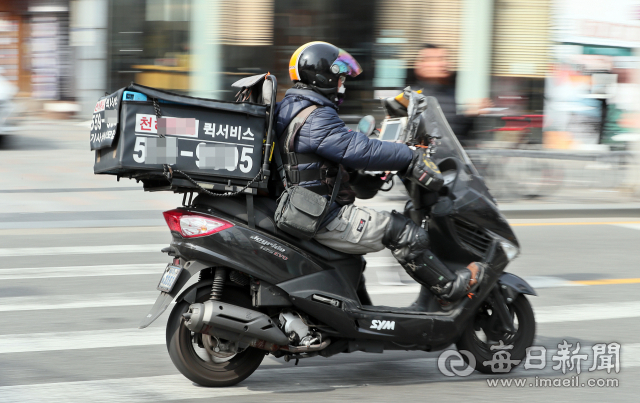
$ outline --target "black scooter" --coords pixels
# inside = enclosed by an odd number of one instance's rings
[[[413,182],[407,184],[412,206],[407,212],[415,222],[428,226],[433,251],[452,269],[464,267],[471,261],[483,261],[489,267],[475,293],[445,308],[424,286],[415,303],[407,308],[373,306],[366,290],[363,274],[367,263],[363,256],[343,254],[312,241],[296,240],[276,228],[273,218],[277,202],[265,197],[253,198],[254,217],[248,217],[245,198],[239,197],[222,198],[200,195],[187,206],[163,213],[173,236],[172,245],[162,250],[175,258],[167,268],[158,287],[163,291],[140,327],[145,328],[161,315],[175,298],[175,304],[167,323],[166,342],[172,362],[190,380],[204,386],[229,386],[242,381],[254,372],[267,354],[291,360],[359,351],[381,353],[385,350],[441,350],[455,343],[459,349],[471,352],[464,357],[480,371],[490,373],[491,367],[482,363],[493,358],[491,347],[500,343],[514,346],[509,350],[512,360],[523,359],[534,338],[535,321],[532,309],[524,294],[535,295],[535,291],[523,280],[503,270],[519,252],[518,241],[475,168],[453,134],[435,98],[418,96],[426,107],[424,111],[408,118],[408,123],[417,122],[409,138],[402,138],[407,144],[428,146],[445,179],[444,187],[435,196]],[[188,280],[195,275],[200,276],[197,282],[183,290]],[[407,116],[407,109],[398,108],[397,117]]]

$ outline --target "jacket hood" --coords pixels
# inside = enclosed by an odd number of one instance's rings
[[[294,117],[304,109],[310,106],[315,105],[326,107],[331,107],[337,110],[338,108],[330,100],[319,94],[311,90],[303,89],[298,89],[292,88],[287,91],[283,100],[276,105],[276,134],[279,138]]]

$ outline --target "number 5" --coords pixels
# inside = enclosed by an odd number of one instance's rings
[[[135,162],[140,163],[144,163],[146,159],[146,138],[144,137],[136,137],[136,141],[134,149],[133,158]],[[136,153],[140,153],[139,155]]]
[[[242,150],[239,167],[241,171],[241,172],[246,173],[250,172],[252,168],[253,164],[253,162],[251,156],[247,154],[253,151],[253,148],[251,148],[243,147]],[[244,165],[241,163],[245,162],[246,164]]]

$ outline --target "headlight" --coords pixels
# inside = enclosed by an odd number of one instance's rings
[[[508,258],[510,261],[517,257],[518,256],[520,252],[519,248],[514,245],[506,240],[502,240],[501,242],[500,240],[500,245]]]

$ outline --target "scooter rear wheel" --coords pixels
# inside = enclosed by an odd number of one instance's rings
[[[497,313],[493,312],[489,304],[480,308],[473,322],[465,331],[456,344],[458,349],[469,351],[475,359],[475,369],[480,372],[491,374],[508,373],[518,364],[493,364],[499,350],[495,348],[502,341],[505,346],[514,346],[509,349],[504,349],[499,357],[511,360],[523,360],[526,355],[526,349],[532,345],[535,335],[535,317],[531,306],[525,295],[520,295],[508,306],[517,330],[515,334],[511,334],[500,331],[498,327]],[[469,362],[469,358],[462,354],[465,361]],[[484,362],[492,362],[485,365]],[[494,350],[490,350],[493,345]]]
[[[187,378],[199,385],[210,387],[222,387],[235,385],[248,377],[258,368],[265,356],[265,352],[251,347],[237,354],[219,354],[215,356],[208,354],[206,349],[198,346],[197,339],[198,335],[191,332],[184,324],[182,314],[188,311],[189,303],[183,301],[175,305],[168,320],[166,332],[166,341],[169,354],[172,361],[178,370]],[[226,302],[251,309],[251,302],[247,291],[231,287],[225,287],[222,300]],[[210,289],[205,287],[198,293],[196,302],[203,302],[209,299]]]

